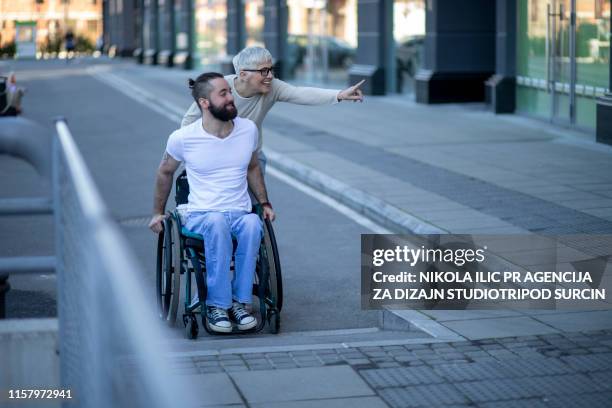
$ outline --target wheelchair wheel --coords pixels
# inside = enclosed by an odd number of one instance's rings
[[[163,229],[158,235],[157,255],[156,274],[157,303],[158,307],[159,317],[164,320],[166,319],[170,305],[172,294],[172,275],[170,235],[166,233],[168,230],[166,221],[164,220],[163,225]]]
[[[268,324],[269,330],[271,334],[277,334],[280,330],[280,316],[278,312],[274,311],[270,311],[268,314]]]
[[[272,224],[269,220],[264,220],[264,231],[263,244],[267,256],[269,268],[269,289],[272,300],[275,304],[277,311],[280,312],[283,304],[283,292],[281,268],[278,250]]]
[[[159,234],[158,240],[157,261],[156,275],[157,297],[158,310],[160,318],[166,321],[170,326],[174,325],[176,321],[180,294],[180,269],[181,265],[180,238],[178,234],[178,227],[171,217],[167,217],[163,223],[164,230]]]
[[[185,328],[185,332],[186,338],[193,340],[193,339],[197,339],[199,330],[197,321],[196,317],[192,314],[183,317],[183,321]]]

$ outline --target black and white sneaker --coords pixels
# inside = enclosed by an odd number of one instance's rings
[[[251,329],[256,326],[257,322],[255,318],[245,309],[244,304],[237,302],[233,302],[232,306],[229,310],[229,314],[231,319],[235,322],[239,330],[247,330]]]
[[[227,311],[221,308],[212,306],[206,306],[206,322],[208,327],[211,331],[223,333],[228,333],[232,332],[232,325],[230,321],[228,316]]]

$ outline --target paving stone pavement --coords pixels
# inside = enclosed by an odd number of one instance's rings
[[[400,155],[387,149],[367,145],[335,136],[329,132],[314,126],[308,126],[297,123],[288,118],[273,116],[266,121],[267,126],[286,137],[339,157],[348,157],[362,165],[391,177],[397,177],[401,174],[402,180],[429,192],[437,194],[457,203],[505,221],[529,231],[550,234],[595,233],[612,233],[612,222],[565,206],[462,174],[437,166],[437,162],[431,164]],[[570,193],[562,193],[563,197],[568,197]]]
[[[191,375],[228,374],[244,399],[242,406],[267,406],[266,401],[273,401],[272,406],[330,406],[325,398],[355,398],[355,407],[366,402],[372,406],[407,407],[480,407],[486,408],[507,407],[612,407],[612,330],[513,337],[442,343],[307,350],[287,352],[256,353],[174,358],[172,362],[176,373]],[[326,378],[333,378],[332,384],[326,384]],[[310,399],[314,393],[321,401]],[[248,372],[260,372],[254,378]],[[256,388],[253,381],[261,382]],[[218,384],[220,378],[212,377]]]

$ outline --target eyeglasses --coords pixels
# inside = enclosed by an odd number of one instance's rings
[[[243,71],[252,72],[259,72],[262,77],[267,77],[270,72],[273,76],[274,74],[274,68],[270,67],[271,68],[253,69],[243,69]]]

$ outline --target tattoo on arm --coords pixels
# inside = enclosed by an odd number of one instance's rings
[[[168,151],[164,151],[164,153],[162,159],[162,163],[164,163],[168,162],[168,161],[170,157],[170,155],[166,152]]]

